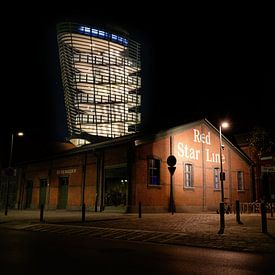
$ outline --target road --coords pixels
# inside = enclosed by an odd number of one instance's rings
[[[192,274],[274,274],[275,266],[274,255],[268,254],[256,254],[240,252],[235,252],[212,249],[160,244],[91,238],[86,238],[82,235],[76,236],[72,236],[57,234],[46,232],[33,232],[0,228],[0,265],[1,275],[26,274],[30,275],[35,274],[45,274],[49,275],[60,274],[73,275],[85,274]]]

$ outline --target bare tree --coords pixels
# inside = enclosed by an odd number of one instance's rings
[[[256,163],[256,189],[257,197],[261,195],[263,195],[263,199],[265,199],[265,194],[260,191],[260,188],[262,191],[263,185],[261,167],[261,158],[265,155],[272,152],[272,151],[274,144],[270,136],[269,132],[265,129],[261,127],[255,126],[252,130],[248,136],[248,137],[247,141],[250,147],[255,159]]]
[[[257,126],[253,128],[248,137],[248,141],[249,145],[253,150],[255,154],[257,154],[260,158],[263,154],[270,153],[272,149],[272,148],[274,145],[273,141],[272,141],[268,131],[261,127]]]

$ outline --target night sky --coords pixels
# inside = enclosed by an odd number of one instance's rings
[[[228,119],[232,125],[227,134],[232,135],[249,131],[255,126],[265,127],[275,138],[275,106],[273,97],[275,89],[275,65],[274,19],[268,7],[257,14],[257,9],[251,13],[247,8],[227,10],[221,9],[220,13],[211,9],[207,12],[203,7],[193,9],[162,6],[150,11],[144,4],[137,5],[97,5],[68,7],[64,9],[53,4],[45,6],[41,2],[38,6],[24,6],[6,10],[9,20],[1,19],[2,29],[2,69],[5,73],[2,77],[1,102],[2,127],[1,134],[1,158],[7,160],[11,133],[21,129],[26,133],[25,141],[17,141],[20,145],[46,141],[64,141],[66,137],[63,91],[61,82],[56,35],[56,23],[64,21],[72,21],[98,27],[118,26],[128,31],[131,38],[141,43],[142,71],[142,118],[145,129],[154,129],[159,130],[179,125],[199,119],[206,118],[218,128],[220,119]]]

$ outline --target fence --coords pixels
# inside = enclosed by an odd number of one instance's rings
[[[241,213],[260,213],[261,211],[261,203],[255,202],[251,202],[253,203],[241,203],[240,205],[240,209]],[[275,210],[275,203],[266,203],[266,206],[267,212],[274,212]]]

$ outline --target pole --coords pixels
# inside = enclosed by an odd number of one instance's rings
[[[5,216],[7,216],[8,211],[9,197],[9,183],[10,185],[9,181],[9,177],[11,176],[8,176],[7,181],[7,189],[6,196],[5,211]]]
[[[174,155],[173,154],[173,138],[174,137],[170,136],[170,155],[167,159],[168,169],[170,173],[170,203],[169,207],[172,214],[173,215],[175,211],[174,195],[173,186],[173,175],[175,171],[176,167],[175,168],[176,163],[176,159]]]
[[[83,177],[82,194],[82,205],[81,209],[82,213],[82,222],[85,222],[86,207],[85,202],[85,196],[86,180],[86,173],[87,157],[87,152],[85,152],[85,156],[83,168]]]
[[[222,156],[222,137],[221,124],[219,127],[219,133],[220,151],[220,173],[221,191],[221,195],[220,212],[220,229],[218,233],[219,234],[223,234],[224,232],[225,225],[224,214],[224,194],[223,177],[223,173]]]
[[[6,217],[8,212],[9,198],[9,191],[10,179],[10,175],[7,175],[8,179],[7,177],[7,190],[6,195],[5,212]],[[10,170],[11,166],[12,159],[13,147],[13,142],[14,136],[12,132],[11,137],[11,143],[10,150],[9,161],[9,165],[8,167]]]
[[[219,127],[220,137],[220,174],[221,190],[221,202],[224,203],[224,193],[223,178],[223,172],[222,157],[222,137],[221,126]]]
[[[262,233],[267,233],[267,219],[266,210],[266,206],[264,202],[261,202],[261,219],[262,229]]]
[[[40,206],[40,222],[44,222],[44,205],[43,202]]]
[[[236,200],[236,220],[238,224],[243,224],[240,219],[240,201],[238,200]]]
[[[13,144],[14,136],[12,132],[11,137],[11,145],[10,150],[9,163],[9,167],[11,167],[12,158],[13,148]]]
[[[171,173],[170,174],[170,210],[173,216],[174,212],[174,205],[173,190],[173,177]]]

